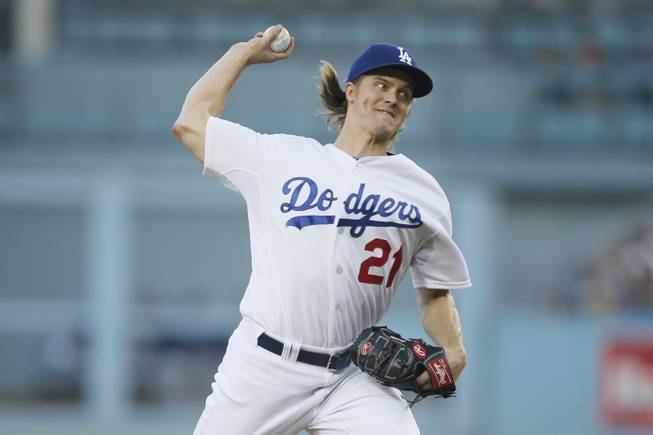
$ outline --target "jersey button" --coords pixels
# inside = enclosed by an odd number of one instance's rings
[[[339,228],[338,231],[339,234],[342,234],[344,232],[344,228]]]
[[[335,310],[338,311],[340,311],[341,307],[339,304],[335,306]]]
[[[338,274],[342,273],[342,269],[339,265],[336,269],[337,273],[340,273]]]

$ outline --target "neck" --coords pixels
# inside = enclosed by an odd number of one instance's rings
[[[334,144],[338,148],[344,151],[350,155],[357,158],[368,156],[385,156],[390,141],[379,141],[378,138],[368,131],[350,126],[349,127],[346,122]]]

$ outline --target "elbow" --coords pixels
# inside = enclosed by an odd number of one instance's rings
[[[190,130],[190,128],[186,125],[179,119],[177,119],[174,123],[171,129],[172,133],[180,142],[184,143],[184,137],[187,135]]]
[[[203,147],[203,145],[205,130],[208,122],[209,116],[208,112],[193,107],[187,108],[184,106],[178,117],[173,124],[171,129],[172,133],[177,139],[188,147],[195,147],[200,141]]]
[[[195,129],[194,129],[180,118],[176,120],[171,129],[172,133],[178,141],[185,145],[186,148],[190,149],[195,147],[198,140],[198,135]]]
[[[177,139],[180,142],[200,161],[204,162],[204,136],[196,126],[195,129],[192,125],[186,122],[181,117],[176,120],[171,129],[172,133]]]

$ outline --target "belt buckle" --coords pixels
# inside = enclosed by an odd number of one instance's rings
[[[334,365],[337,360],[337,355],[335,354],[330,354],[327,363],[326,368],[330,370],[337,370],[336,368],[332,366],[332,362]]]
[[[343,352],[336,354],[330,355],[326,366],[328,370],[338,371],[343,369],[349,364],[350,360],[347,352]],[[340,364],[342,357],[349,361],[344,362],[344,365]]]

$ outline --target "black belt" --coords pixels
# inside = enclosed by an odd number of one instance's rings
[[[319,353],[300,349],[298,354],[297,361],[326,368],[333,370],[341,370],[347,367],[351,363],[351,358],[348,351],[334,355]],[[269,351],[278,355],[281,355],[283,351],[283,343],[271,337],[264,333],[262,333],[258,338],[257,342],[259,346]]]

